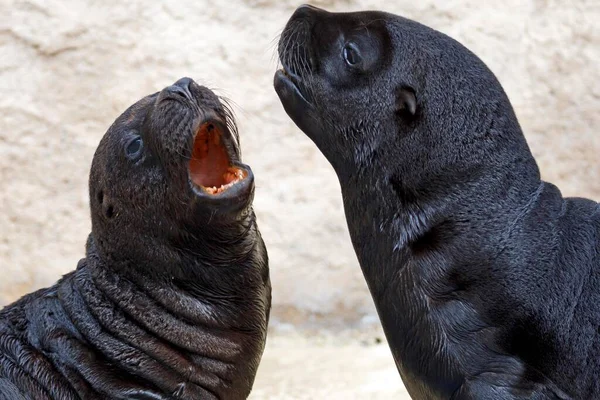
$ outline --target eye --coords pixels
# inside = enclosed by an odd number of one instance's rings
[[[137,135],[136,136],[129,140],[125,146],[125,151],[128,158],[132,159],[136,159],[142,153],[143,147],[143,141],[141,137]]]
[[[347,43],[343,49],[343,56],[346,63],[350,66],[356,66],[362,62],[362,58],[359,50],[357,46],[353,43]]]

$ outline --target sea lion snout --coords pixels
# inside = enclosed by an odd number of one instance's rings
[[[235,208],[244,207],[249,202],[253,192],[253,176],[249,166],[241,162],[239,139],[233,114],[227,102],[207,87],[200,85],[188,77],[183,77],[160,91],[146,119],[145,130],[158,157],[171,175],[177,177],[178,183],[190,187],[177,189],[204,199],[199,203],[218,207],[219,211],[229,210],[223,202],[235,203]],[[187,165],[185,175],[181,167],[183,163]]]
[[[325,11],[309,5],[301,5],[294,13],[288,22],[281,36],[278,50],[283,69],[289,77],[291,77],[298,83],[302,77],[310,76],[316,69],[316,55],[314,54],[312,34],[314,30],[314,25],[319,19],[321,13],[326,13]]]

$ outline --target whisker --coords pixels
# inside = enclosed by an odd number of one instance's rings
[[[283,32],[283,28],[271,41],[265,51],[272,51],[274,56],[275,55],[277,54],[278,45],[281,39]]]

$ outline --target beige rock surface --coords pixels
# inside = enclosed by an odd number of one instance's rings
[[[374,309],[355,258],[346,228],[337,180],[331,168],[310,141],[288,120],[272,88],[272,75],[277,66],[274,50],[276,37],[299,2],[267,0],[195,1],[174,2],[50,0],[0,0],[0,210],[0,305],[6,304],[24,293],[54,283],[60,275],[74,268],[81,255],[90,226],[87,202],[87,176],[93,152],[101,136],[119,113],[139,98],[188,75],[236,101],[245,161],[252,165],[257,178],[256,211],[270,253],[274,293],[273,324],[276,332],[300,327],[307,332],[348,330],[365,331],[377,326]],[[495,72],[509,94],[546,179],[558,184],[565,194],[600,198],[600,85],[600,34],[596,21],[600,20],[600,1],[508,0],[499,3],[474,0],[321,1],[313,3],[334,10],[383,9],[413,18],[453,36],[477,53]],[[392,358],[379,347],[363,347],[351,341],[343,346],[307,344],[301,342],[269,345],[257,384],[256,398],[393,398],[402,392],[400,385],[383,386],[380,376],[359,375],[364,369],[355,359],[392,378]],[[281,391],[266,393],[271,376],[276,378]],[[320,393],[307,391],[308,386],[324,388]]]

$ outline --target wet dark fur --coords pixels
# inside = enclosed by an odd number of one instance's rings
[[[235,202],[209,203],[192,192],[188,179],[188,165],[194,134],[201,120],[215,115],[229,126],[229,146],[239,162],[239,146],[231,114],[221,101],[206,88],[190,83],[188,92],[173,86],[139,101],[118,118],[103,138],[95,154],[90,175],[90,195],[92,230],[87,242],[85,258],[80,261],[75,271],[65,276],[54,286],[28,295],[0,311],[0,400],[22,399],[245,399],[249,394],[264,347],[270,304],[270,289],[267,252],[259,233],[251,206],[254,186]],[[145,143],[141,155],[133,161],[125,157],[124,146],[133,134],[140,134]]]
[[[339,178],[352,241],[402,378],[413,399],[600,399],[600,206],[592,200],[563,197],[556,186],[543,182],[507,96],[493,74],[475,55],[447,36],[412,21],[382,12],[332,13],[305,7],[298,9],[282,34],[278,51],[284,67],[297,82],[296,88],[278,72],[274,85],[290,118],[314,141],[333,166]],[[347,41],[357,42],[362,52],[362,63],[357,67],[345,61],[342,49]]]

